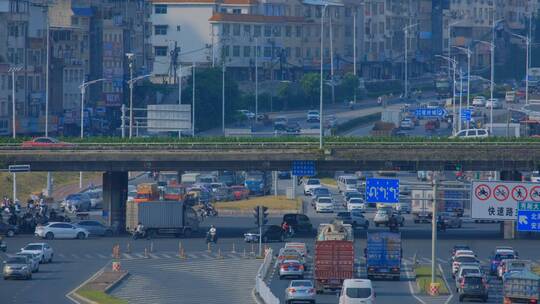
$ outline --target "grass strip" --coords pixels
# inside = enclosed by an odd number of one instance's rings
[[[100,291],[85,289],[77,291],[77,294],[92,301],[96,302],[100,304],[126,304],[129,302],[126,300],[120,299],[112,296],[104,292]]]
[[[415,268],[416,277],[416,281],[421,292],[427,294],[429,293],[429,291],[431,280],[431,266],[419,266]],[[439,270],[437,268],[436,273],[435,282],[440,284],[439,294],[450,294]]]
[[[263,197],[255,197],[240,201],[224,202],[218,202],[214,204],[218,210],[251,210],[255,207],[259,205],[266,206],[270,210],[300,210],[301,206],[301,199],[290,200],[283,196],[265,196]]]

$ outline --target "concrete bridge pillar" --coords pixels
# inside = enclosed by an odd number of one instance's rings
[[[516,232],[515,221],[503,221],[501,224],[501,232],[503,236],[504,239],[515,239],[516,237]],[[500,174],[500,180],[503,181],[522,181],[522,176],[521,172],[517,171],[501,171]]]
[[[128,186],[128,172],[112,171],[103,172],[103,210],[108,225],[110,225],[119,232],[123,232],[125,228],[126,205]]]

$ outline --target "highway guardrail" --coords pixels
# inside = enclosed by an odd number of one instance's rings
[[[265,282],[264,280],[269,270],[272,265],[272,254],[273,250],[269,247],[265,252],[264,260],[257,273],[256,278],[255,286],[255,290],[258,295],[263,301],[266,304],[279,304],[280,302],[278,298],[273,294],[271,290]]]

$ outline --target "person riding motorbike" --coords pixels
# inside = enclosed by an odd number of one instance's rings
[[[396,218],[395,214],[392,214],[389,219],[388,225],[390,229],[390,231],[397,231],[399,230],[399,226],[397,216]]]
[[[439,231],[446,231],[446,224],[442,216],[439,215],[437,219],[437,227]]]
[[[145,228],[144,226],[140,221],[136,227],[135,232],[133,236],[134,239],[140,238],[144,237],[145,233]]]
[[[217,243],[217,230],[214,225],[211,225],[211,227],[207,233],[207,237],[206,239],[207,243],[214,242],[212,243]]]

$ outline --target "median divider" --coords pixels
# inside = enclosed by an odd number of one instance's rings
[[[257,302],[267,304],[279,304],[280,302],[278,298],[273,294],[271,290],[265,282],[264,280],[268,272],[272,265],[273,254],[273,250],[269,247],[265,252],[265,256],[263,262],[260,267],[258,271],[255,279],[256,279],[254,291]]]

